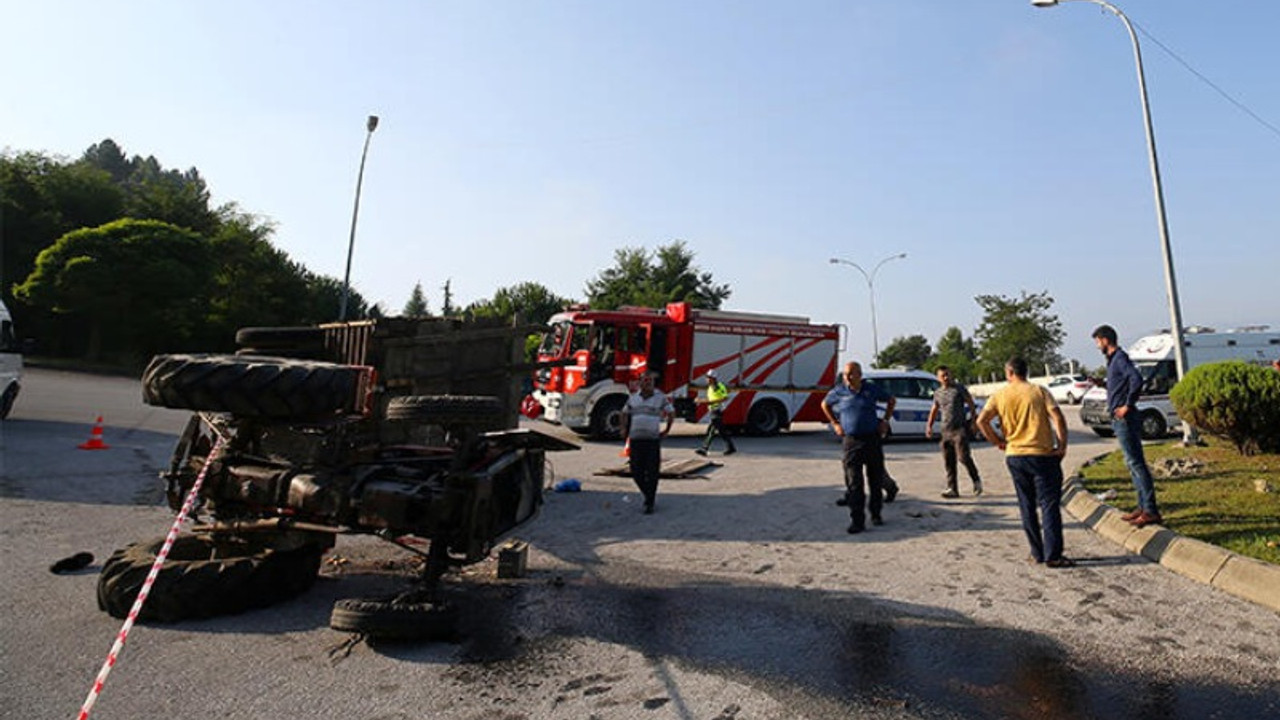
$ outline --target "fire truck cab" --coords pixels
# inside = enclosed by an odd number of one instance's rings
[[[694,309],[684,302],[669,304],[665,309],[626,307],[615,310],[570,309],[551,318],[539,348],[533,395],[546,420],[564,425],[583,435],[611,439],[620,437],[621,409],[645,371],[656,374],[656,386],[671,398],[678,416],[695,423],[706,417],[706,405],[696,402],[707,371],[713,369],[733,393],[724,410],[724,424],[755,434],[772,436],[796,421],[823,421],[819,403],[835,382],[840,326],[811,324],[805,317]]]

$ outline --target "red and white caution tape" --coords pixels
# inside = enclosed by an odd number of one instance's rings
[[[86,720],[98,698],[109,674],[115,663],[161,569],[181,529],[196,501],[209,467],[220,451],[224,443],[224,437],[219,435],[180,510],[136,598],[78,715],[76,720]]]

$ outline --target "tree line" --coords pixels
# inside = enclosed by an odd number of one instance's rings
[[[240,210],[234,202],[212,207],[207,183],[195,167],[182,171],[164,167],[154,156],[128,156],[114,140],[104,139],[73,160],[34,152],[0,153],[0,287],[23,335],[36,339],[39,354],[135,367],[157,353],[232,351],[235,331],[241,327],[312,325],[336,320],[341,302],[342,281],[309,270],[272,244],[273,222]],[[957,327],[949,328],[933,349],[921,334],[896,339],[873,359],[876,366],[901,365],[931,369],[946,363],[961,378],[974,379],[998,372],[1010,355],[1020,353],[1034,367],[1063,365],[1057,353],[1065,334],[1046,293],[1023,294],[1018,298],[979,294],[984,320],[969,339]],[[696,266],[694,252],[678,240],[651,250],[631,246],[614,251],[614,264],[585,283],[582,303],[601,310],[631,305],[657,307],[682,300],[698,308],[719,309],[733,291]],[[458,306],[446,281],[436,315],[448,317],[490,317],[536,325],[578,300],[559,296],[535,281],[499,288],[489,298]],[[348,300],[348,318],[377,318],[390,313],[352,290]],[[400,315],[425,317],[433,312],[420,282],[411,289]]]

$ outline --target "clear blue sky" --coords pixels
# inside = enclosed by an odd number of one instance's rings
[[[1117,325],[1123,342],[1170,324],[1131,42],[1119,20],[1084,1],[1038,10],[1024,0],[776,0],[546,0],[330,2],[3,2],[4,43],[0,44],[0,147],[73,157],[107,136],[131,154],[155,155],[166,167],[199,167],[219,203],[231,201],[276,223],[275,243],[314,271],[342,278],[366,114],[381,116],[366,166],[352,280],[361,294],[397,312],[420,281],[437,311],[448,279],[459,305],[491,296],[495,289],[531,279],[574,299],[622,246],[651,248],[684,239],[703,268],[734,289],[727,308],[793,314],[849,325],[851,358],[871,355],[869,296],[861,274],[826,261],[838,255],[868,268],[895,252],[910,255],[882,266],[875,283],[880,346],[901,335],[922,334],[932,343],[952,324],[971,336],[981,317],[974,295],[1049,291],[1068,334],[1064,355],[1099,365],[1088,331],[1102,321]],[[1275,291],[1280,271],[1280,136],[1239,110],[1141,34],[1184,319],[1188,325],[1280,324]],[[1240,0],[1119,0],[1131,19],[1270,124],[1280,126],[1280,4]]]

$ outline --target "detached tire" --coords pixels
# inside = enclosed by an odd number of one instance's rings
[[[261,350],[284,350],[317,351],[324,349],[324,330],[313,327],[246,327],[236,331],[235,342],[239,348],[255,348]]]
[[[238,416],[283,419],[301,419],[336,414],[354,405],[362,370],[353,366],[281,358],[228,355],[161,355],[153,358],[142,377],[144,403],[156,406],[197,411],[227,412]]]
[[[388,420],[404,420],[448,426],[463,425],[501,425],[503,418],[503,407],[498,398],[490,396],[460,396],[441,395],[437,396],[402,396],[390,398],[385,415]]]
[[[357,633],[373,638],[401,640],[443,640],[455,636],[459,613],[456,607],[450,604],[438,604],[405,602],[390,600],[344,599],[336,602],[331,614],[330,627],[335,630]]]
[[[273,545],[278,538],[268,535],[246,539],[214,539],[203,535],[184,535],[177,538],[149,593],[138,620],[164,623],[238,613],[255,608],[265,607],[299,595],[314,584],[326,545],[318,542],[278,549]],[[98,606],[115,618],[126,618],[164,542],[163,537],[119,549],[104,563],[97,589]]]

